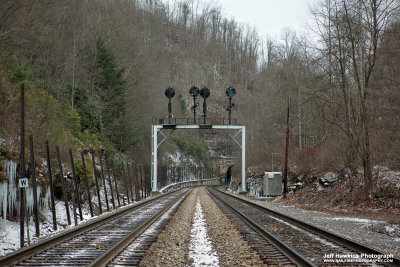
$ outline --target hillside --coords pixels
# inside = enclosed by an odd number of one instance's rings
[[[47,140],[66,149],[104,148],[113,155],[122,154],[139,164],[150,164],[150,125],[153,118],[166,118],[168,105],[163,91],[170,86],[177,90],[171,107],[174,118],[191,117],[191,98],[188,91],[193,85],[210,88],[211,94],[208,100],[208,117],[227,118],[225,88],[232,85],[237,91],[233,115],[239,123],[246,126],[247,145],[246,157],[248,166],[257,166],[265,170],[272,170],[272,157],[276,168],[282,169],[285,148],[286,114],[290,96],[290,141],[289,170],[299,175],[306,173],[338,172],[347,168],[351,170],[362,169],[364,185],[363,200],[372,197],[373,166],[385,166],[392,170],[400,169],[399,131],[400,119],[398,115],[399,101],[399,20],[396,14],[398,7],[384,8],[392,4],[386,1],[360,7],[351,0],[345,9],[342,3],[321,1],[314,6],[311,13],[313,37],[284,29],[280,40],[260,38],[255,30],[225,17],[219,6],[198,1],[173,1],[167,4],[160,1],[122,0],[118,1],[4,0],[0,8],[0,136],[3,140],[1,148],[3,157],[17,159],[19,126],[19,88],[21,83],[25,83],[27,97],[27,137],[32,133],[36,150],[43,153],[43,143]],[[197,156],[198,163],[204,166],[209,165],[203,133],[190,133],[169,140],[162,152],[174,153],[177,149]],[[355,20],[355,16],[364,16],[366,20]],[[232,152],[233,143],[227,143],[228,150]],[[218,140],[226,141],[222,133]]]

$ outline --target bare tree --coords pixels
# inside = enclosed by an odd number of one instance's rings
[[[339,127],[346,135],[351,147],[362,163],[364,174],[365,199],[369,197],[372,183],[372,171],[370,135],[370,118],[372,110],[370,109],[371,97],[371,80],[379,54],[378,48],[387,25],[393,15],[393,11],[399,9],[394,0],[384,0],[380,1],[374,0],[363,1],[357,0],[330,0],[325,2],[320,10],[314,10],[315,21],[319,27],[321,40],[325,48],[324,55],[328,64],[329,76],[333,94],[329,94],[325,92],[319,92],[319,97],[323,102],[322,106],[324,118]]]

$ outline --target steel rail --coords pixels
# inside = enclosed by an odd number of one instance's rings
[[[259,209],[274,216],[298,226],[310,232],[323,237],[328,240],[333,241],[346,248],[354,250],[360,253],[371,254],[383,255],[388,254],[393,254],[369,246],[352,240],[348,238],[335,234],[329,231],[310,224],[304,222],[294,218],[275,211],[263,206],[250,201],[244,199],[229,193],[222,191],[218,189],[214,188],[217,191],[230,197],[234,198],[243,202],[249,205]],[[393,257],[393,262],[385,262],[381,264],[392,266],[400,266],[400,258],[396,257]]]
[[[184,192],[180,195],[174,200],[156,214],[151,217],[141,224],[137,229],[121,240],[116,244],[95,260],[88,267],[100,266],[104,266],[108,264],[116,256],[120,253],[132,242],[137,238],[144,232],[155,222],[163,215],[175,204],[185,198],[190,194],[191,190],[187,190],[189,191]]]
[[[138,203],[132,204],[128,206],[118,208],[118,209],[100,216],[75,227],[71,229],[67,230],[27,247],[25,247],[17,251],[0,258],[0,266],[5,266],[14,265],[19,262],[22,261],[32,255],[56,245],[60,244],[67,240],[80,234],[93,229],[100,225],[111,221],[119,217],[136,210],[149,203],[163,197],[164,197],[169,195],[177,191],[172,191],[172,192],[147,199]]]
[[[310,261],[295,250],[286,245],[285,243],[276,236],[268,231],[262,226],[257,223],[253,220],[236,209],[229,204],[207,188],[207,192],[211,194],[219,201],[227,207],[242,220],[250,227],[261,235],[261,236],[278,249],[286,256],[295,264],[299,266],[311,266],[316,267],[317,265]]]

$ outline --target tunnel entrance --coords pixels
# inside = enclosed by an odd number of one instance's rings
[[[210,129],[223,130],[238,144],[242,151],[241,162],[242,160],[241,168],[242,188],[241,192],[246,193],[245,180],[245,139],[245,126],[237,125],[212,125],[202,124],[198,125],[196,124],[192,125],[188,124],[184,125],[168,124],[163,124],[161,125],[152,125],[152,169],[151,173],[152,181],[152,193],[156,194],[160,192],[157,191],[157,185],[158,147],[170,136],[173,131],[180,129]],[[164,138],[159,142],[158,140],[158,136],[159,132]],[[239,138],[236,137],[241,133],[241,143]],[[230,173],[232,174],[232,165],[230,168],[231,169]],[[232,179],[230,175],[229,180]],[[235,133],[231,131],[236,131]]]
[[[232,175],[232,169],[234,165],[230,165],[232,166],[229,166],[226,172],[226,176],[225,178],[226,184],[230,184]]]

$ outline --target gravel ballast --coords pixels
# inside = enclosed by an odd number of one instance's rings
[[[190,252],[191,234],[194,222],[198,222],[198,216],[194,216],[197,200],[199,199],[204,217],[206,229],[206,235],[211,242],[211,246],[210,255],[217,256],[219,261],[214,261],[214,265],[217,262],[218,266],[265,266],[262,262],[257,254],[249,247],[247,243],[226,216],[221,211],[208,195],[204,187],[200,188],[194,188],[165,229],[159,236],[157,240],[146,253],[139,266],[196,266],[194,259],[188,256],[194,253]]]
[[[200,198],[206,220],[208,233],[216,250],[219,257],[220,266],[265,266],[259,257],[250,247],[227,217],[222,212],[208,194],[204,188],[200,188]]]
[[[194,214],[197,197],[197,189],[194,189],[189,195],[178,210],[164,230],[158,237],[157,241],[151,245],[150,249],[146,253],[139,266],[185,266],[189,263],[187,255],[189,251],[190,237],[192,225],[192,219]]]

